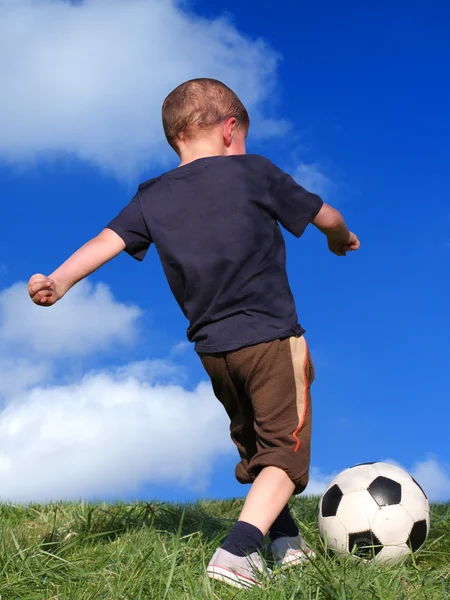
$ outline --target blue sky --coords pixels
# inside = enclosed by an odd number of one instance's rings
[[[357,462],[391,459],[413,471],[433,498],[450,499],[450,457],[448,441],[450,246],[449,160],[450,152],[449,85],[445,82],[450,48],[448,29],[450,10],[444,2],[377,4],[376,10],[356,2],[278,3],[276,12],[272,2],[190,1],[182,5],[142,0],[89,0],[76,6],[47,0],[37,7],[25,0],[0,6],[0,23],[13,18],[28,45],[18,49],[6,35],[14,61],[0,58],[0,73],[11,93],[0,101],[0,173],[4,228],[0,243],[0,372],[9,383],[0,388],[0,481],[9,498],[23,500],[52,496],[120,498],[153,497],[176,500],[243,495],[247,490],[234,481],[235,454],[227,439],[226,424],[205,387],[196,387],[206,378],[192,348],[183,345],[186,323],[169,291],[154,249],[141,265],[123,254],[91,277],[88,285],[64,299],[64,311],[38,309],[26,301],[23,283],[35,272],[50,273],[62,260],[101,229],[131,197],[138,183],[176,165],[176,156],[164,147],[158,109],[165,95],[182,80],[197,76],[215,76],[232,86],[248,106],[252,122],[247,151],[264,154],[339,209],[361,240],[361,251],[340,260],[327,251],[325,239],[311,228],[300,241],[286,233],[289,277],[316,366],[317,379],[314,385],[313,491],[319,491],[333,474]],[[108,407],[108,393],[119,388],[127,399],[128,417]],[[198,418],[188,421],[210,403],[212,412],[201,429]],[[105,284],[111,292],[96,295],[96,284]],[[45,485],[31,474],[46,472]],[[144,361],[153,374],[135,368]],[[171,405],[171,398],[178,394],[180,405]]]

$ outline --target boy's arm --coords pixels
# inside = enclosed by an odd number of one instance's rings
[[[355,251],[360,247],[360,243],[356,235],[349,231],[341,214],[325,202],[312,223],[323,233],[328,237],[328,244],[330,251],[339,256],[345,256],[347,251]]]
[[[327,236],[330,251],[339,256],[345,256],[347,251],[359,249],[359,241],[355,235],[349,231],[340,213],[324,202],[319,196],[308,191],[300,185],[289,175],[267,160],[269,190],[274,216],[287,230],[297,237],[301,236],[308,225],[312,223]]]
[[[35,304],[42,306],[51,306],[64,296],[67,291],[79,281],[95,271],[101,266],[116,256],[125,249],[126,245],[123,239],[116,233],[110,229],[106,228],[97,236],[86,243],[48,277],[38,274],[32,276],[27,287],[30,297]]]

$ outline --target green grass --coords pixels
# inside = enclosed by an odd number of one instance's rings
[[[293,512],[302,523],[304,535],[319,553],[319,558],[304,567],[284,572],[276,571],[276,577],[262,589],[240,590],[207,579],[204,574],[205,566],[216,547],[221,543],[242,507],[241,501],[206,502],[183,506],[157,503],[77,504],[70,503],[18,506],[0,505],[0,600],[128,600],[215,599],[226,600],[246,598],[270,600],[389,600],[450,599],[450,505],[436,505],[432,506],[432,531],[425,548],[412,564],[400,566],[380,567],[327,557],[317,533],[316,516],[317,498],[305,498],[294,501]]]

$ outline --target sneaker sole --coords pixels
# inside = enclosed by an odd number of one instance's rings
[[[207,568],[207,574],[209,578],[224,582],[237,588],[242,589],[247,589],[252,588],[256,586],[261,588],[261,584],[257,581],[247,577],[238,574],[229,569],[222,567],[216,566],[212,566]]]

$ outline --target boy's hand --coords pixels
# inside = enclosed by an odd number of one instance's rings
[[[28,290],[31,300],[39,306],[52,306],[66,294],[76,283],[89,275],[124,250],[126,245],[122,238],[111,229],[104,229],[99,235],[90,240],[79,249],[48,277],[41,274],[34,275],[29,281]]]
[[[333,253],[338,256],[345,256],[348,251],[355,251],[359,249],[360,245],[360,241],[354,233],[350,232],[347,242],[344,244],[340,241],[328,237],[328,244],[329,250]]]
[[[49,278],[41,274],[36,274],[30,278],[28,285],[28,292],[32,301],[39,306],[51,306],[59,300],[61,296],[58,292],[55,282]]]
[[[327,236],[329,250],[337,256],[345,256],[347,251],[355,251],[359,249],[360,243],[356,235],[349,231],[341,214],[335,209],[328,204],[324,203],[318,214],[313,221],[313,224],[323,233]]]

